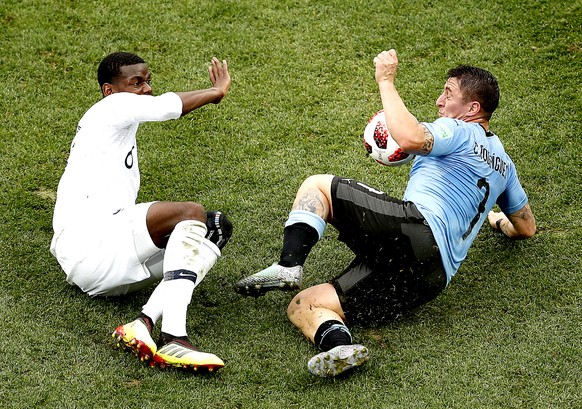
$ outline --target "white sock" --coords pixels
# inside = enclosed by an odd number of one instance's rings
[[[146,315],[151,318],[154,326],[157,321],[162,315],[163,309],[163,300],[166,298],[163,283],[165,282],[161,281],[156,287],[153,292],[150,296],[147,302],[142,308],[142,313]]]
[[[161,330],[162,332],[176,336],[187,336],[186,325],[186,318],[188,306],[191,300],[192,294],[195,287],[192,281],[185,279],[175,279],[177,280],[163,281],[164,291],[168,296],[165,298],[163,306],[163,316]]]

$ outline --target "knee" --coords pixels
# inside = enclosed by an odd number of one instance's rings
[[[292,322],[292,317],[302,308],[302,304],[303,300],[302,297],[303,291],[299,293],[292,299],[287,308],[287,316]]]
[[[303,290],[296,294],[289,304],[287,310],[287,316],[291,319],[292,316],[296,314],[302,310],[309,309],[319,302],[317,292],[317,286],[315,287],[310,287]]]
[[[185,220],[197,220],[205,223],[207,219],[206,209],[201,204],[194,202],[182,202],[180,208],[180,212],[181,214],[180,219]]]
[[[334,176],[329,174],[319,174],[310,176],[303,182],[298,190],[293,206],[293,209],[301,210],[302,201],[314,194],[318,195],[318,200],[322,201],[323,208],[315,212],[325,219],[331,210],[331,187]]]
[[[331,182],[333,175],[325,174],[315,174],[317,175],[312,175],[306,178],[302,183],[301,188],[317,188],[321,190],[321,186],[326,185]]]
[[[329,283],[323,283],[305,289],[298,293],[291,301],[287,309],[287,317],[293,322],[293,317],[312,313],[316,311],[329,310],[340,316],[343,320],[344,314],[339,297],[333,285]]]

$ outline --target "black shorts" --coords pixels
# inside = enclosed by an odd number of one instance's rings
[[[447,280],[438,248],[431,231],[423,216],[412,202],[403,202],[355,180],[335,177],[332,182],[331,189],[333,216],[331,223],[339,231],[339,240],[344,242],[357,256],[341,275],[331,281],[337,291],[347,320],[353,323],[371,323],[384,321],[395,318],[435,298],[446,286]]]

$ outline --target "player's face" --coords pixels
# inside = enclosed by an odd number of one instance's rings
[[[152,88],[150,85],[151,74],[147,65],[148,64],[136,64],[134,65],[128,65],[121,67],[121,72],[113,81],[111,85],[111,93],[122,92],[128,92],[140,95],[152,95]]]
[[[458,119],[464,119],[471,109],[472,105],[471,101],[465,99],[461,91],[459,81],[455,78],[449,78],[445,84],[443,92],[436,101],[436,104],[439,110],[439,117],[446,117]]]

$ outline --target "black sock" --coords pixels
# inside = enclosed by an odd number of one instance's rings
[[[333,320],[328,320],[321,324],[318,328],[314,337],[315,344],[319,351],[324,352],[341,345],[348,345],[352,344],[352,337],[350,332],[346,326],[341,321]]]
[[[161,346],[165,345],[173,341],[175,341],[179,342],[183,344],[187,344],[188,346],[192,346],[191,342],[188,337],[189,336],[175,336],[161,331],[159,340],[158,345]]]
[[[153,330],[153,320],[148,316],[143,313],[140,313],[137,318],[143,320],[150,333],[151,334]]]
[[[285,227],[283,243],[279,264],[286,267],[292,267],[304,264],[307,257],[312,248],[317,242],[320,239],[317,230],[305,223],[296,223]]]

